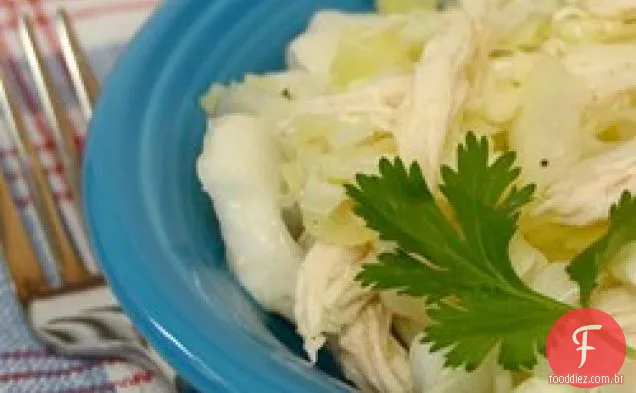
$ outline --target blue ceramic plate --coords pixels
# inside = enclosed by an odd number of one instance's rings
[[[124,307],[140,330],[177,371],[204,393],[242,392],[247,393],[352,392],[351,388],[324,372],[311,367],[298,355],[299,343],[290,326],[266,315],[254,305],[227,271],[222,243],[210,204],[195,175],[195,160],[200,152],[205,128],[205,118],[198,106],[199,97],[212,82],[226,82],[240,79],[245,73],[279,69],[283,67],[284,50],[287,42],[304,28],[314,11],[327,8],[357,11],[372,9],[372,0],[177,0],[166,2],[135,39],[111,75],[91,125],[84,170],[85,205],[92,240],[107,277]]]

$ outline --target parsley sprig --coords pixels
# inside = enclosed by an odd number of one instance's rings
[[[610,225],[607,233],[578,256],[573,261],[568,268],[568,272],[572,280],[579,284],[581,295],[581,303],[583,307],[589,307],[593,291],[598,285],[598,279],[602,272],[624,247],[630,243],[636,241],[636,199],[626,190],[618,202],[610,209]]]
[[[476,369],[493,349],[498,348],[500,365],[511,371],[534,369],[538,354],[546,355],[546,338],[553,324],[573,307],[532,290],[516,275],[509,257],[509,245],[517,230],[521,209],[533,199],[535,185],[515,186],[521,170],[515,166],[516,154],[509,151],[491,162],[488,140],[469,133],[457,153],[457,169],[441,167],[442,183],[439,188],[453,210],[453,218],[445,215],[427,184],[418,165],[414,162],[408,170],[401,159],[381,159],[378,175],[359,174],[356,178],[357,184],[346,186],[347,193],[354,201],[356,214],[366,221],[367,226],[379,233],[381,239],[396,244],[396,248],[379,256],[377,263],[365,265],[357,279],[364,285],[427,299],[432,323],[425,329],[424,341],[430,343],[433,351],[447,349],[446,367],[464,367],[470,371]],[[596,282],[596,275],[609,255],[636,235],[635,226],[636,200],[626,193],[619,205],[612,210],[612,227],[606,237],[590,247],[571,265],[570,274],[581,286],[584,300],[590,294]]]

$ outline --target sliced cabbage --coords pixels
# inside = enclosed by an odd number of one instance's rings
[[[304,185],[300,202],[300,207],[303,214],[308,215],[328,216],[334,212],[346,199],[344,189],[341,185],[322,180],[315,174],[309,176]]]
[[[395,332],[396,336],[401,342],[403,346],[407,348],[411,345],[421,332],[423,332],[426,326],[426,324],[419,322],[415,320],[393,315],[393,328]]]
[[[636,376],[636,361],[632,360],[631,358],[627,358],[624,363],[622,367],[617,374],[623,376],[624,380],[622,384],[610,385],[604,385],[595,389],[591,389],[590,393],[632,393],[636,392],[636,385],[633,384],[632,379],[635,374]]]
[[[357,171],[362,169],[360,162],[373,158],[377,160],[380,156],[394,154],[396,150],[395,143],[390,136],[385,133],[379,132],[372,126],[362,121],[358,122],[340,119],[332,115],[312,114],[305,114],[296,117],[286,130],[280,141],[289,159],[298,161],[303,170],[303,175],[306,176],[318,170],[327,178],[337,179],[348,181],[353,179],[352,169]],[[342,172],[350,173],[343,178]]]
[[[510,78],[505,78],[499,70],[494,64],[490,64],[490,67],[483,73],[481,82],[472,93],[470,100],[467,104],[465,109],[467,118],[471,119],[480,117],[485,121],[495,126],[504,127],[515,118],[522,102],[523,94],[522,84]],[[464,123],[468,120],[464,119]]]
[[[606,233],[607,229],[607,223],[599,223],[583,226],[574,226],[561,224],[557,218],[550,215],[544,215],[536,217],[523,217],[521,224],[521,231],[528,242],[538,249],[551,261],[562,260],[570,260],[573,258]]]
[[[482,117],[477,113],[467,113],[462,120],[460,134],[462,136],[471,131],[478,135],[495,137],[498,135],[502,135],[506,132],[503,126],[494,124]],[[454,141],[460,138],[456,138]]]
[[[599,108],[589,119],[587,126],[587,130],[586,134],[591,135],[602,142],[590,146],[590,148],[596,147],[600,153],[600,146],[620,142],[624,142],[633,139],[636,135],[636,108],[630,108],[616,109],[604,107],[606,108]]]
[[[522,86],[527,84],[538,63],[543,57],[543,53],[532,52],[528,53],[524,52],[515,52],[500,56],[494,56],[490,58],[487,67],[483,73],[488,73],[499,80],[504,81],[508,81],[514,84]]]
[[[283,208],[289,208],[296,205],[301,196],[303,186],[305,181],[302,169],[298,161],[297,160],[286,162],[281,164],[281,176],[283,184],[281,188],[280,203]]]
[[[209,87],[206,93],[202,96],[200,100],[200,104],[203,110],[211,117],[217,116],[217,109],[220,102],[228,89],[224,85],[214,84]]]
[[[382,303],[393,316],[394,329],[404,345],[410,347],[416,338],[426,327],[429,323],[429,318],[427,312],[427,305],[424,299],[399,294],[392,291],[382,291],[379,295]]]
[[[481,73],[479,81],[473,85],[464,109],[462,124],[463,130],[472,131],[484,135],[492,135],[505,133],[507,138],[507,134],[513,122],[517,118],[524,96],[524,90],[537,61],[537,55],[517,54],[489,59]]]
[[[332,86],[339,89],[347,87],[352,83],[392,73],[399,73],[410,68],[418,58],[423,46],[445,19],[443,14],[428,12],[415,12],[401,15],[354,14],[332,11],[323,11],[315,15],[307,30],[289,44],[287,52],[287,63],[290,68],[304,70],[313,74],[328,75]]]
[[[524,0],[511,0],[506,2],[502,6],[498,8],[495,14],[493,23],[498,36],[498,49],[517,50],[517,49],[530,50],[536,49],[547,40],[550,35],[551,19],[552,14],[557,10],[560,4],[560,0],[536,0],[532,1]]]
[[[623,287],[615,287],[596,294],[592,297],[592,302],[591,306],[605,312],[614,318],[624,332],[627,343],[631,346],[636,345],[636,293],[631,289]]]
[[[512,240],[510,244],[509,251],[510,259],[516,274],[526,283],[531,282],[535,277],[538,271],[543,269],[549,262],[545,256],[540,251],[534,247],[521,235],[517,234]]]
[[[366,244],[378,238],[352,210],[352,205],[344,193],[344,185],[353,181],[357,173],[376,173],[379,158],[396,155],[397,147],[391,135],[377,131],[366,122],[340,118],[332,115],[312,114],[303,114],[295,117],[289,124],[280,140],[288,160],[282,168],[283,189],[281,199],[285,206],[298,205],[306,233],[314,238],[342,246],[352,246]]]
[[[584,91],[579,80],[569,73],[560,60],[552,56],[544,56],[537,64],[530,77],[519,116],[509,134],[510,148],[517,152],[519,165],[522,169],[522,177],[524,181],[538,184],[540,188],[557,177],[581,158],[583,150],[581,139],[582,120],[584,104]]]
[[[232,83],[226,86],[213,85],[203,97],[201,103],[206,112],[212,116],[219,116],[235,114],[243,114],[258,115],[262,117],[263,121],[270,121],[275,122],[286,117],[292,111],[296,101],[316,96],[325,93],[328,87],[327,78],[310,74],[304,71],[288,71],[279,73],[272,73],[261,75],[246,75],[243,81],[239,83]]]
[[[506,370],[497,365],[495,368],[493,380],[493,393],[510,393],[515,383],[513,373]]]
[[[605,19],[589,13],[582,9],[572,7],[568,7],[561,10],[553,16],[552,28],[554,37],[564,41],[565,44],[578,44],[628,42],[632,41],[636,39],[636,26],[628,21],[619,19]]]
[[[584,114],[583,127],[583,135],[585,146],[585,157],[598,155],[604,153],[614,145],[626,142],[636,137],[636,109],[634,106],[634,95],[630,92],[626,92],[615,96],[610,99],[601,100],[592,104],[588,105]]]
[[[574,387],[567,385],[549,384],[549,375],[554,373],[546,357],[540,356],[532,374],[518,373],[515,376],[515,388],[509,391],[511,393],[574,393],[578,392],[589,393],[588,389],[583,389]]]
[[[366,28],[377,28],[393,23],[392,19],[375,14],[359,13],[350,13],[332,10],[325,10],[315,14],[305,32],[296,37],[287,47],[287,65],[291,70],[299,69],[307,71],[313,74],[328,75],[330,69],[337,52],[338,43],[346,30],[353,27]]]
[[[631,0],[582,0],[582,3],[585,8],[595,15],[603,17],[630,19],[636,18],[636,4]]]
[[[330,69],[333,86],[338,89],[344,89],[353,83],[393,74],[401,74],[408,71],[419,57],[422,48],[411,44],[401,38],[399,30],[400,26],[390,26],[383,29],[372,29],[354,28],[344,31],[337,45],[337,52]]]
[[[374,242],[378,240],[377,234],[373,231],[367,228],[365,224],[353,211],[353,206],[351,202],[347,201],[338,206],[330,215],[326,216],[304,212],[303,217],[306,231],[314,237],[333,244],[345,246],[354,246],[363,245]]]
[[[303,252],[292,236],[283,220],[278,198],[280,154],[277,147],[261,122],[253,116],[235,114],[216,119],[210,122],[215,131],[206,136],[202,153],[197,162],[197,173],[204,189],[212,198],[223,236],[230,268],[237,276],[239,281],[255,298],[266,309],[293,320],[296,276],[301,262]]]
[[[421,336],[415,339],[410,351],[412,373],[414,380],[414,393],[492,393],[494,389],[496,371],[496,356],[491,356],[474,371],[468,372],[462,369],[456,369],[444,367],[445,359],[445,350],[432,352],[429,344],[421,343]]]
[[[376,133],[376,129],[370,124],[364,120],[352,121],[343,120],[337,129],[333,130],[327,137],[327,141],[331,149],[335,150],[339,150],[353,147],[371,139]]]
[[[530,283],[529,286],[536,291],[559,301],[570,305],[574,307],[578,305],[580,297],[580,289],[577,283],[572,280],[566,270],[568,263],[562,262],[554,262],[542,266],[538,269]]]
[[[397,150],[396,143],[392,137],[381,134],[374,138],[360,144],[337,150],[323,156],[320,161],[320,172],[323,177],[341,183],[347,183],[353,181],[357,173],[373,174],[377,172],[379,159],[382,157],[391,157],[395,155]]]
[[[610,99],[619,94],[636,88],[636,44],[623,44],[589,45],[576,46],[566,52],[564,59],[564,64],[568,71],[582,80],[587,88],[593,100]]]
[[[438,31],[448,23],[453,13],[441,13],[428,10],[425,7],[420,10],[412,11],[404,16],[404,26],[400,31],[400,37],[412,47],[417,48],[422,48],[434,35]]]
[[[310,158],[306,157],[306,149],[314,149],[319,156],[328,150],[327,142],[327,138],[329,134],[339,127],[339,121],[335,116],[324,114],[302,114],[293,118],[290,123],[286,128],[281,140],[281,144],[283,145],[288,156],[301,158],[306,162],[313,162]]]
[[[427,310],[426,302],[421,298],[417,298],[409,296],[397,294],[397,293],[389,291],[382,291],[380,295],[381,300],[387,309],[397,316],[418,322],[423,325],[427,324],[429,320],[426,310]]]
[[[512,393],[585,393],[588,389],[583,389],[564,384],[551,384],[547,378],[534,378],[534,377],[525,381],[520,385],[514,389]]]
[[[262,75],[247,75],[243,84],[259,88],[264,91],[280,96],[288,101],[295,101],[309,98],[326,93],[328,90],[328,79],[320,75],[316,75],[300,70],[298,71],[291,70],[284,72],[267,73]]]
[[[384,14],[404,13],[408,13],[416,10],[427,9],[436,9],[439,0],[376,0],[376,7],[379,13]]]

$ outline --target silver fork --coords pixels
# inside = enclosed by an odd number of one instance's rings
[[[123,312],[92,260],[92,250],[82,253],[79,246],[86,233],[83,227],[81,233],[72,233],[70,224],[64,220],[60,206],[56,203],[52,187],[26,129],[24,118],[8,85],[4,72],[0,72],[0,106],[5,115],[4,120],[9,139],[17,149],[20,166],[39,223],[43,229],[48,247],[54,257],[63,285],[53,288],[48,282],[34,251],[35,240],[29,239],[5,178],[0,172],[0,244],[19,299],[24,306],[29,323],[35,334],[56,353],[63,356],[85,358],[120,358],[153,371],[168,393],[178,391],[174,372],[139,335]],[[23,16],[20,21],[19,30],[29,66],[35,82],[48,125],[53,134],[57,152],[65,170],[77,212],[81,216],[80,153],[75,145],[73,133],[59,93],[35,35],[34,24],[29,16]],[[69,72],[74,90],[86,121],[90,119],[94,103],[98,96],[99,84],[89,65],[69,18],[63,9],[57,15],[57,28],[65,64]]]

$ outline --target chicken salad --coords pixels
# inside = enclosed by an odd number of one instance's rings
[[[432,319],[429,288],[421,289],[429,298],[398,291],[364,268],[391,254],[400,238],[383,233],[376,217],[383,206],[372,198],[389,172],[401,174],[401,166],[385,160],[398,158],[417,165],[417,171],[405,173],[405,180],[435,200],[444,214],[454,210],[462,225],[462,213],[452,181],[468,174],[467,160],[487,155],[483,177],[493,170],[510,185],[517,181],[534,185],[506,195],[525,207],[521,213],[511,208],[506,217],[489,217],[511,235],[505,242],[510,270],[524,287],[520,303],[538,307],[545,298],[555,301],[545,306],[552,316],[586,301],[618,319],[630,345],[636,345],[636,250],[629,236],[607,264],[607,273],[590,287],[581,276],[590,245],[621,230],[612,222],[611,211],[631,209],[630,201],[619,204],[626,191],[636,191],[636,3],[627,0],[466,0],[441,7],[436,1],[377,0],[377,13],[349,14],[327,9],[316,14],[307,29],[288,45],[286,70],[262,75],[247,75],[242,82],[212,86],[201,102],[209,117],[209,128],[197,166],[198,176],[216,208],[231,270],[259,304],[293,322],[304,341],[308,359],[313,363],[323,347],[335,354],[347,378],[364,392],[377,393],[493,393],[569,392],[569,387],[547,384],[548,363],[541,355],[525,373],[502,365],[496,350],[488,351],[472,370],[445,366],[452,347],[441,349],[424,337]],[[589,389],[589,393],[636,392],[635,383]],[[402,195],[387,192],[384,199],[415,209]],[[626,359],[623,374],[636,372],[636,360]],[[514,152],[520,173],[512,171],[508,153]],[[434,211],[430,222],[445,225]],[[429,248],[422,248],[422,255],[439,255]],[[425,182],[416,183],[418,170]],[[519,214],[518,223],[507,220]],[[346,188],[358,182],[359,189]]]

